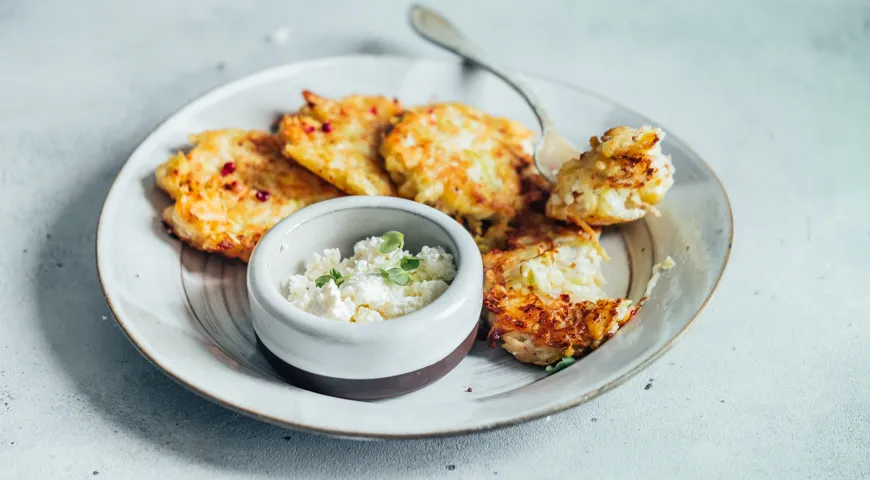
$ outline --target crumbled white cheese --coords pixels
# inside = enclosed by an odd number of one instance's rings
[[[660,277],[663,271],[669,270],[675,266],[676,264],[670,256],[666,256],[666,258],[653,266],[651,277],[648,282],[645,290],[644,299],[650,296]]]
[[[419,267],[409,273],[411,280],[406,286],[398,285],[380,275],[379,271],[399,267],[402,258],[413,256],[409,251],[398,249],[386,254],[380,252],[380,247],[384,240],[378,237],[370,237],[355,243],[353,257],[342,259],[339,249],[328,249],[319,254],[315,253],[305,263],[305,273],[291,276],[286,283],[287,298],[292,304],[317,316],[338,321],[359,323],[380,321],[408,314],[432,302],[444,292],[456,274],[453,256],[440,247],[423,247],[416,257],[420,259]],[[333,269],[344,279],[338,287],[334,281],[330,281],[318,288],[315,282],[319,277],[330,274]]]
[[[538,292],[547,297],[555,298],[564,293],[569,294],[573,302],[594,301],[605,296],[601,288],[604,282],[600,269],[602,259],[592,243],[567,246],[560,246],[551,254],[538,256],[524,262],[520,266],[520,272],[526,284],[532,287]]]
[[[309,305],[308,311],[315,315],[335,320],[340,320],[349,319],[356,310],[356,306],[351,299],[344,299],[334,282],[329,282],[319,289],[313,296],[313,300]]]

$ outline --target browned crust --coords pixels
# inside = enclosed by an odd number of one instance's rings
[[[522,142],[534,134],[512,121],[487,115],[469,106],[456,103],[444,103],[413,108],[404,112],[386,136],[381,146],[391,178],[399,187],[399,194],[404,197],[432,205],[457,219],[461,223],[475,226],[483,221],[497,223],[510,220],[522,209],[522,190],[520,170],[530,164],[531,158],[522,148]],[[492,156],[495,170],[493,174],[503,183],[498,187],[469,179],[467,171],[474,161],[470,153],[445,151],[438,142],[438,137],[456,134],[457,125],[439,120],[447,116],[454,119],[461,118],[480,128],[480,134],[496,140],[496,147],[485,153]],[[425,196],[432,185],[441,185],[444,190],[436,200]],[[402,140],[412,136],[417,142],[411,146],[405,146]]]
[[[634,129],[624,126],[617,126],[606,131],[599,139],[594,137],[590,138],[590,146],[604,155],[614,160],[612,165],[616,167],[607,177],[607,182],[614,188],[629,188],[636,189],[642,187],[651,180],[655,172],[649,152],[661,139],[660,135],[654,130],[645,131],[641,133],[629,136],[625,134]]]
[[[256,244],[274,224],[299,208],[315,202],[340,196],[341,192],[280,153],[283,142],[265,132],[229,129],[204,132],[191,136],[192,149],[186,153],[180,152],[158,167],[155,173],[157,185],[174,200],[174,204],[164,209],[161,218],[170,234],[199,250],[248,261]]]
[[[302,94],[306,104],[298,113],[285,116],[278,124],[279,137],[285,142],[283,153],[341,190],[348,194],[396,196],[397,191],[384,167],[384,162],[378,150],[384,131],[391,125],[391,121],[402,111],[402,104],[396,99],[379,96],[351,95],[337,100],[322,97],[306,89]]]
[[[484,305],[491,328],[488,338],[491,347],[501,345],[523,362],[545,365],[556,362],[562,355],[580,356],[597,347],[610,336],[615,322],[619,326],[631,317],[619,318],[618,309],[625,299],[572,302],[567,293],[552,299],[543,299],[527,287],[511,287],[506,284],[505,271],[517,268],[524,261],[543,256],[552,256],[562,240],[571,238],[597,242],[592,234],[545,219],[539,215],[530,215],[507,235],[505,250],[491,250],[483,256],[485,275]],[[502,343],[510,335],[513,341]],[[522,342],[523,348],[516,347]]]

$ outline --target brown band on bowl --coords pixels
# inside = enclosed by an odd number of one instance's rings
[[[272,367],[289,383],[303,389],[331,396],[355,400],[375,400],[393,397],[413,392],[431,384],[440,379],[458,365],[470,350],[477,336],[478,327],[476,323],[474,328],[458,347],[441,360],[418,370],[394,376],[370,379],[344,379],[319,375],[295,367],[279,358],[273,353],[257,338],[258,347]]]

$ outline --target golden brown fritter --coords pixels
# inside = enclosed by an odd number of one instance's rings
[[[554,363],[564,356],[579,356],[601,344],[634,314],[629,299],[607,299],[601,289],[603,282],[600,270],[602,258],[597,242],[597,231],[591,234],[575,227],[561,225],[530,213],[524,223],[510,233],[505,250],[493,250],[483,256],[485,272],[484,301],[490,326],[489,341],[493,348],[499,344],[522,362],[546,365]]]
[[[465,223],[473,230],[481,228],[481,221],[499,223],[512,219],[522,207],[522,190],[520,170],[531,162],[530,145],[533,133],[511,120],[489,116],[474,108],[456,103],[441,103],[407,110],[385,137],[380,149],[387,169],[399,188],[400,195],[435,207]]]
[[[483,121],[489,128],[497,132],[501,139],[512,151],[520,159],[520,165],[532,165],[533,161],[535,133],[516,121],[508,118],[484,114]]]
[[[499,250],[507,247],[507,241],[508,237],[515,227],[512,222],[502,221],[494,224],[480,223],[472,226],[464,225],[467,230],[471,233],[482,255],[492,250]]]
[[[497,249],[502,250],[507,248],[508,238],[517,227],[534,224],[542,219],[545,212],[545,206],[551,190],[551,184],[539,174],[533,163],[521,168],[519,172],[521,179],[521,207],[516,216],[509,220],[503,220],[495,223],[489,222],[465,223],[466,228],[471,232],[482,254],[492,250]]]
[[[186,154],[180,152],[156,169],[156,179],[158,186],[169,194],[175,203],[163,211],[163,219],[170,231],[195,248],[207,252],[217,252],[229,257],[247,261],[260,238],[277,222],[303,207],[319,201],[341,196],[341,192],[318,177],[280,154],[284,143],[266,132],[229,129],[204,132],[190,137],[193,148]]]
[[[564,164],[558,173],[558,182],[547,204],[547,216],[577,224],[602,225],[611,225],[639,219],[649,211],[656,215],[655,205],[660,202],[673,183],[674,168],[669,157],[662,153],[660,144],[665,132],[648,127],[634,129],[622,126],[609,129],[601,138],[591,137],[590,144],[593,149]]]
[[[384,130],[391,124],[391,120],[403,110],[399,100],[384,97],[355,95],[336,100],[325,99],[307,90],[302,93],[307,105],[296,114],[287,115],[280,122],[279,135],[286,143],[283,153],[346,193],[357,195],[374,195],[395,196],[397,192],[384,168],[384,162],[377,151]]]

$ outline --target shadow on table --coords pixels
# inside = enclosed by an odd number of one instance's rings
[[[170,380],[140,356],[111,318],[97,278],[94,254],[94,237],[100,208],[112,181],[125,157],[139,139],[121,139],[110,157],[93,160],[110,166],[79,189],[56,219],[40,252],[41,270],[38,275],[38,307],[44,335],[63,371],[96,411],[114,425],[114,435],[137,435],[172,455],[230,470],[297,476],[322,475],[327,464],[332,472],[358,477],[361,472],[406,468],[411,457],[416,475],[458,470],[473,462],[478,474],[498,472],[498,465],[521,451],[529,458],[547,458],[549,441],[533,442],[531,425],[466,437],[398,442],[361,442],[333,439],[279,428],[244,417],[212,404]],[[188,87],[157,92],[168,102],[184,103],[197,94],[190,86],[207,88],[225,80],[212,78],[219,73],[210,71],[177,82]],[[363,43],[356,53],[397,53],[394,47],[375,40]],[[549,438],[562,438],[577,427],[569,422],[552,422]],[[147,111],[139,120],[156,122],[169,111],[161,112]],[[255,67],[271,63],[264,56]],[[329,54],[353,52],[323,52]]]

